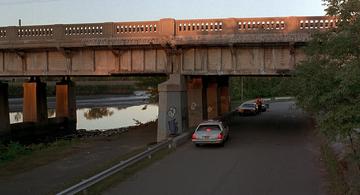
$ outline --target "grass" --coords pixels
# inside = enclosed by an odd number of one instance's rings
[[[109,189],[114,186],[117,185],[133,175],[137,172],[149,166],[155,162],[162,159],[173,151],[175,149],[171,149],[165,148],[153,154],[151,158],[147,158],[127,168],[120,172],[115,174],[104,180],[94,185],[87,189],[83,192],[78,193],[81,194],[89,194],[93,195],[102,194],[105,190]],[[133,155],[129,155],[125,158],[122,159],[126,159],[134,155],[133,153]]]
[[[0,176],[8,176],[23,172],[40,166],[45,165],[55,160],[60,159],[74,152],[73,146],[79,143],[79,140],[75,139],[73,140],[59,140],[52,143],[46,144],[36,144],[25,146],[15,142],[11,142],[9,145],[0,145]]]

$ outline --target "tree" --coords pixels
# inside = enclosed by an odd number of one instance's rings
[[[327,9],[326,10],[328,15],[336,17],[338,27],[324,32],[320,32],[314,35],[312,40],[306,48],[306,53],[308,58],[297,66],[293,84],[294,93],[297,99],[298,104],[306,110],[314,114],[319,128],[329,139],[345,142],[350,142],[352,156],[360,172],[359,139],[360,136],[353,136],[356,134],[354,130],[360,128],[360,0],[324,0]]]
[[[150,101],[153,102],[158,102],[158,85],[166,81],[167,77],[163,76],[159,76],[155,77],[142,77],[138,79],[137,87],[141,89],[146,89],[150,94]]]

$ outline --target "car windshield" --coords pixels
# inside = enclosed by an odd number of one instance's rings
[[[196,130],[199,131],[220,131],[220,129],[219,125],[201,125],[203,126],[198,126],[200,127]]]
[[[241,107],[250,108],[254,108],[256,106],[253,104],[245,104]]]

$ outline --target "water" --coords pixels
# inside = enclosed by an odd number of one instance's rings
[[[89,108],[85,108],[77,109],[77,129],[96,130],[102,130],[118,128],[126,127],[135,126],[141,123],[145,123],[156,120],[158,117],[158,106],[151,104],[143,104],[141,105],[132,106],[124,107],[105,107]],[[23,117],[22,112],[10,112],[10,124],[23,122]],[[55,110],[48,110],[49,119],[55,117]]]

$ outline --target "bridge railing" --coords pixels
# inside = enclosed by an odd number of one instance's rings
[[[213,34],[227,34],[250,33],[284,33],[306,31],[315,30],[319,30],[331,28],[335,28],[337,22],[336,18],[324,16],[316,16],[312,17],[280,17],[258,18],[237,18],[217,19],[195,20],[176,20],[176,35],[193,35],[198,34],[202,35]]]
[[[0,39],[5,39],[7,36],[7,28],[5,27],[0,27]]]
[[[114,23],[114,33],[113,35],[117,37],[127,37],[132,36],[130,37],[143,36],[150,36],[157,35],[159,32],[159,21],[150,21],[146,22],[122,22]]]
[[[333,28],[337,28],[337,19],[333,17],[321,16],[316,16],[312,17],[280,17],[258,18],[236,18],[214,19],[184,20],[177,20],[169,19],[157,21],[135,22],[98,23],[78,24],[67,24],[14,27],[16,26],[4,27],[0,27],[0,41],[8,42],[29,40],[42,41],[53,41],[57,42],[62,40],[75,41],[84,38],[107,38],[150,37],[161,35],[179,36],[206,35],[226,35],[246,33],[278,33],[305,32]]]

